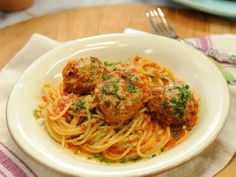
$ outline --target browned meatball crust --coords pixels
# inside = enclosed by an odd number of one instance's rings
[[[95,86],[102,81],[102,76],[107,73],[107,71],[103,65],[99,60],[100,59],[93,57],[89,57],[91,58],[82,58],[78,60],[73,60],[69,61],[62,71],[63,77],[64,87],[64,91],[67,93],[73,93],[82,95],[84,94],[88,94],[94,91]]]
[[[106,122],[112,125],[121,125],[129,120],[144,106],[143,101],[144,96],[143,89],[143,85],[142,81],[139,77],[134,74],[130,73],[126,73],[126,77],[119,75],[119,73],[114,72],[108,75],[107,75],[103,82],[98,85],[95,90],[95,99],[98,104],[100,110],[104,115]]]
[[[179,125],[187,123],[191,119],[197,115],[198,109],[199,104],[198,103],[191,92],[190,93],[189,86],[187,85],[177,85],[172,83],[163,87],[154,87],[152,90],[152,95],[147,106],[148,110],[151,112],[153,118],[162,124],[167,125]]]

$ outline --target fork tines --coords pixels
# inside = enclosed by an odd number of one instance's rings
[[[161,9],[159,8],[152,10],[146,12],[146,15],[149,20],[150,24],[151,24],[154,31],[158,34],[169,37],[174,38],[178,38],[178,37],[175,31],[172,27],[171,25],[165,17],[165,16]]]

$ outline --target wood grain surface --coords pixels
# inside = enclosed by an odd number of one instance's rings
[[[156,7],[152,5],[130,4],[123,4],[121,5],[102,6],[85,8],[74,9],[35,18],[0,30],[0,69],[19,51],[34,33],[40,33],[56,40],[62,41],[71,40],[83,37],[107,33],[122,32],[127,27],[134,28],[149,32],[153,32],[145,15],[145,11]],[[222,34],[231,33],[236,34],[236,23],[224,18],[214,16],[190,10],[162,8],[172,25],[176,30],[180,37],[185,38],[214,34]],[[215,176],[219,177],[236,177],[236,158],[234,158],[220,173]]]

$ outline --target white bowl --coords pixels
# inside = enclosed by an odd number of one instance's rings
[[[155,35],[143,34],[109,34],[81,39],[64,44],[56,48],[42,56],[37,60],[24,72],[15,85],[10,95],[7,107],[7,120],[9,129],[16,143],[29,155],[39,162],[51,168],[70,175],[93,176],[134,176],[155,173],[159,173],[177,166],[198,154],[214,140],[222,128],[226,120],[229,109],[229,94],[227,85],[222,75],[211,61],[200,53],[188,46],[174,40]],[[189,135],[183,142],[172,149],[156,157],[143,161],[131,164],[111,165],[101,164],[79,157],[64,149],[49,136],[44,128],[37,123],[32,113],[33,109],[37,107],[37,104],[40,97],[42,84],[46,82],[59,82],[61,75],[60,73],[63,67],[68,60],[75,57],[96,56],[102,59],[118,61],[125,61],[136,54],[146,58],[150,58],[172,70],[175,75],[189,83],[192,89],[196,90],[201,98],[201,102],[199,118],[199,122]]]

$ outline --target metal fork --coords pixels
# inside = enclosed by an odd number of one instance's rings
[[[190,45],[203,53],[207,56],[220,63],[228,64],[232,65],[236,65],[236,56],[234,55],[227,55],[224,53],[219,52],[218,50],[212,49],[211,48],[206,50],[203,49],[195,46],[191,43],[182,39],[180,39],[176,32],[169,22],[160,8],[155,9],[151,10],[150,10],[146,12],[146,16],[148,19],[155,33],[159,34],[160,35],[175,39],[186,44]],[[220,70],[225,77],[227,81],[231,83],[236,81],[233,75],[227,71],[224,67],[215,62],[216,65]]]
[[[156,9],[152,10],[146,12],[146,15],[149,21],[152,26],[152,27],[155,32],[155,33],[168,37],[176,39],[180,39],[179,38],[177,34],[174,29],[165,17],[165,16],[161,9],[159,8],[158,7],[156,11]]]
[[[182,42],[186,43],[190,45],[204,53],[206,55],[212,58],[220,63],[230,64],[232,65],[236,65],[236,56],[234,55],[228,55],[228,56],[215,49],[210,49],[212,48],[205,50],[203,49],[195,46],[191,43],[187,41],[180,39],[174,29],[169,22],[160,8],[156,8],[158,9],[151,10],[146,12],[146,15],[153,29],[157,34],[171,38],[177,39]]]

